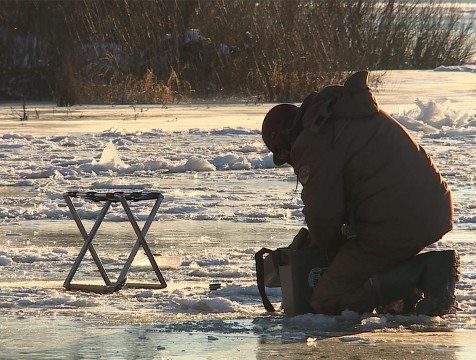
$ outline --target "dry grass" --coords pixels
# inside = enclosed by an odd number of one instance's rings
[[[61,106],[76,103],[168,103],[192,101],[201,98],[224,99],[234,97],[278,101],[299,101],[312,91],[334,82],[340,82],[354,70],[417,69],[433,68],[440,65],[457,65],[467,62],[474,54],[472,24],[463,24],[455,8],[440,6],[438,1],[423,1],[330,0],[314,1],[266,0],[164,1],[156,0],[142,1],[120,0],[34,1],[4,0],[0,9],[0,29],[7,35],[0,36],[0,50],[5,54],[1,66],[3,81],[11,73],[40,70],[45,81],[34,83],[45,92],[49,91]],[[27,68],[15,64],[14,57],[19,55],[14,43],[20,39],[30,39],[22,51],[30,63]],[[189,29],[200,29],[201,41],[184,44],[183,35]]]

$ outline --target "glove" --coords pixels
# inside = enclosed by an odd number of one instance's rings
[[[305,228],[301,228],[297,235],[294,238],[292,242],[289,246],[289,248],[294,249],[299,249],[309,247],[311,246],[311,241],[308,230]]]

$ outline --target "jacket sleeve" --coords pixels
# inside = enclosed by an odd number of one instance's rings
[[[340,244],[340,233],[345,214],[343,171],[343,162],[337,150],[331,149],[317,149],[311,153],[318,156],[307,157],[298,170],[297,169],[298,178],[303,186],[302,194],[301,194],[304,205],[303,211],[312,241],[316,246],[328,250],[338,247]]]

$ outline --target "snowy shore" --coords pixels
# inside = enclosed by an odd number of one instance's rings
[[[430,154],[452,189],[455,202],[455,229],[432,248],[456,248],[462,257],[462,277],[457,287],[458,313],[439,318],[344,313],[340,316],[304,315],[293,318],[267,314],[261,304],[255,281],[253,253],[263,246],[274,248],[288,244],[303,223],[302,205],[294,174],[289,167],[276,168],[260,137],[261,121],[272,104],[214,104],[158,106],[79,106],[59,109],[51,104],[27,104],[28,120],[21,122],[22,104],[0,104],[0,304],[0,351],[2,359],[125,358],[213,359],[218,358],[269,359],[276,355],[288,358],[369,358],[415,358],[469,359],[476,349],[476,259],[475,255],[476,205],[476,66],[462,68],[441,67],[432,71],[394,71],[387,73],[384,84],[374,93],[381,106],[403,124]],[[165,290],[125,289],[110,296],[64,291],[62,284],[82,244],[82,240],[61,195],[65,190],[100,191],[162,191],[165,198],[147,238],[169,285]],[[113,207],[99,231],[97,250],[113,277],[117,275],[134,241],[130,225],[119,207]],[[78,210],[88,230],[99,213],[98,204],[78,201]],[[153,280],[146,259],[141,255],[133,265],[133,277]],[[97,270],[89,258],[78,273],[78,279],[99,281]],[[140,202],[132,207],[140,222],[146,220],[151,204]],[[271,300],[279,306],[280,290],[270,289]],[[221,283],[221,289],[209,291],[209,283]]]

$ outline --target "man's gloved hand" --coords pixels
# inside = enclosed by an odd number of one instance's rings
[[[308,230],[305,228],[301,228],[297,235],[294,238],[292,242],[289,246],[289,248],[294,249],[299,249],[309,247],[311,247],[311,238],[310,238]]]

